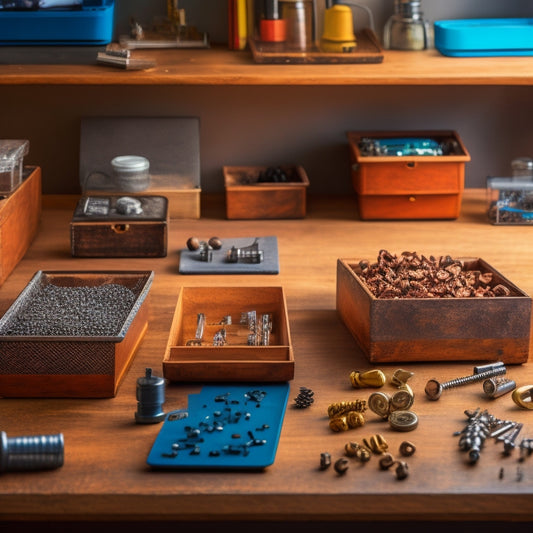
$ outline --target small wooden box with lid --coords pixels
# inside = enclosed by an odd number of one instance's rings
[[[454,219],[459,216],[464,185],[464,167],[470,156],[458,134],[454,131],[403,131],[395,132],[372,131],[368,132],[348,132],[353,187],[356,191],[359,215],[362,220],[391,219]],[[428,151],[412,149],[407,155],[392,153],[374,155],[364,150],[365,141],[370,140],[385,140],[428,139],[445,148],[440,155],[431,155]]]

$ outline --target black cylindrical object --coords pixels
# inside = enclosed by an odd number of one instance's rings
[[[137,402],[137,411],[135,414],[135,419],[137,423],[144,424],[157,423],[163,421],[165,416],[162,406],[165,400],[165,382],[164,378],[152,376],[152,368],[146,368],[145,376],[137,380],[137,387],[136,392]]]

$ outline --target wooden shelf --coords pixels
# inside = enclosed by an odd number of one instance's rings
[[[28,253],[0,289],[0,313],[5,311],[36,270],[67,270],[154,269],[155,275],[150,295],[150,318],[147,332],[115,399],[0,399],[3,429],[8,437],[63,432],[65,440],[65,465],[50,472],[3,473],[0,488],[0,520],[30,524],[34,520],[108,521],[167,520],[200,522],[253,521],[308,521],[357,522],[394,521],[457,520],[470,521],[533,521],[532,457],[519,464],[517,449],[511,457],[502,457],[502,446],[488,442],[477,465],[469,465],[453,433],[465,425],[464,409],[485,408],[500,418],[524,423],[520,438],[533,437],[533,422],[528,411],[517,409],[509,395],[491,401],[483,395],[481,384],[450,390],[436,403],[426,399],[423,388],[429,378],[449,379],[472,373],[472,363],[422,363],[370,366],[335,310],[336,260],[341,257],[375,258],[381,247],[397,253],[413,249],[419,253],[482,257],[527,293],[533,294],[531,227],[492,226],[487,220],[484,190],[465,190],[460,219],[445,221],[359,221],[353,197],[309,197],[307,217],[301,220],[252,220],[240,223],[225,219],[223,198],[219,195],[202,197],[202,219],[169,224],[169,256],[157,259],[81,259],[71,258],[68,227],[75,204],[75,197],[44,197],[41,227]],[[296,367],[275,462],[263,472],[156,472],[147,467],[146,460],[161,425],[135,425],[136,381],[151,366],[155,375],[162,375],[162,362],[180,287],[284,286]],[[365,426],[346,433],[334,433],[328,428],[327,407],[330,403],[369,396],[371,389],[352,390],[349,372],[380,367],[389,377],[399,366],[415,373],[409,383],[415,394],[414,410],[421,420],[417,429],[409,433],[393,432],[385,421],[369,412]],[[189,236],[226,238],[262,235],[266,232],[279,238],[280,275],[179,276],[178,272],[179,253]],[[318,469],[321,453],[327,451],[335,461],[342,456],[346,442],[357,441],[382,433],[395,457],[400,443],[409,439],[418,449],[408,461],[411,475],[404,481],[396,480],[393,472],[379,470],[377,456],[364,465],[352,460],[345,476]],[[166,387],[165,411],[184,408],[188,395],[200,390],[201,384],[174,383]],[[533,364],[509,366],[508,375],[520,385],[533,384]],[[292,403],[302,385],[315,391],[315,403],[308,409],[294,409]],[[516,478],[519,465],[525,477],[521,482]],[[383,391],[395,390],[388,383]]]
[[[533,57],[452,58],[443,56],[436,50],[417,52],[385,51],[383,62],[378,64],[308,65],[267,65],[254,63],[250,51],[230,51],[223,47],[214,47],[209,49],[189,50],[133,50],[134,57],[150,58],[156,60],[156,67],[145,71],[126,71],[96,64],[96,48],[94,64],[26,64],[0,65],[0,85],[265,85],[533,85]]]

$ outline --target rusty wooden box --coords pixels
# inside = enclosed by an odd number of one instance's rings
[[[288,180],[283,182],[266,182],[258,181],[261,174],[274,167],[258,166],[223,166],[225,187],[226,207],[226,214],[228,219],[291,219],[304,218],[306,214],[306,198],[309,179],[303,167],[298,165],[288,165],[278,167],[288,175]]]
[[[358,214],[362,220],[385,219],[454,219],[459,216],[464,185],[464,173],[465,163],[470,160],[470,156],[457,132],[453,131],[403,131],[397,132],[377,131],[347,132],[350,152],[352,184],[357,195]],[[381,139],[406,138],[405,137],[429,138],[450,147],[446,155],[429,155],[381,156],[365,155],[360,148],[360,144],[363,138]]]
[[[38,230],[41,213],[41,168],[26,166],[23,170],[23,178],[21,184],[8,195],[0,196],[0,285],[2,285],[26,253]]]
[[[234,381],[239,382],[248,381],[279,382],[291,380],[294,376],[294,361],[285,296],[283,287],[181,287],[173,319],[163,363],[163,375],[171,381],[189,382]],[[271,321],[270,342],[260,345],[248,345],[248,328],[241,323],[241,315],[254,311],[260,323],[260,316],[270,315]],[[199,314],[204,314],[205,320],[201,342],[197,342],[197,335]],[[223,329],[227,341],[225,345],[213,345],[214,337]],[[227,317],[231,317],[231,325],[226,325]]]
[[[340,317],[354,337],[370,362],[376,363],[430,361],[465,361],[500,360],[510,364],[524,363],[528,360],[530,345],[531,315],[531,298],[482,259],[463,259],[464,269],[492,273],[494,285],[500,283],[510,289],[510,295],[505,297],[419,298],[378,299],[372,294],[359,274],[361,270],[357,259],[337,259],[336,307]]]
[[[163,257],[167,254],[168,212],[168,202],[166,197],[158,196],[145,196],[133,197],[113,195],[109,196],[84,196],[79,200],[70,223],[71,251],[73,257]],[[138,207],[137,211],[129,212],[132,207]],[[126,209],[121,209],[122,204]]]
[[[154,275],[153,271],[38,271],[0,320],[0,397],[49,397],[98,398],[114,396],[148,328],[148,296]]]

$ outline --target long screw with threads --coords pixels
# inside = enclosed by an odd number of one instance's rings
[[[430,400],[438,400],[440,397],[443,391],[450,389],[477,382],[482,381],[488,378],[505,374],[506,372],[506,366],[499,364],[495,364],[492,368],[483,372],[475,373],[471,375],[454,379],[443,383],[441,383],[435,379],[430,379],[427,383],[425,389],[425,393]]]

